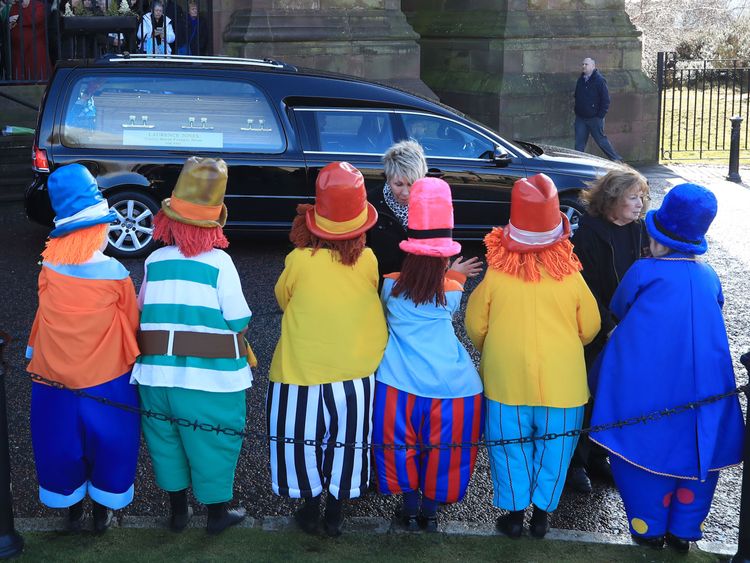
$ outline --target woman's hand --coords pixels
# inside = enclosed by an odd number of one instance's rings
[[[449,269],[456,271],[468,277],[474,277],[480,274],[483,268],[483,264],[476,256],[464,261],[463,257],[459,255],[453,262],[449,264]]]

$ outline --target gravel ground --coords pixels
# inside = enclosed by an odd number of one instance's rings
[[[39,504],[29,430],[30,381],[24,375],[23,352],[36,305],[36,283],[38,255],[48,230],[27,221],[20,203],[0,203],[0,235],[5,244],[0,259],[0,284],[3,307],[0,311],[0,328],[17,339],[6,347],[8,408],[14,503],[16,516],[50,516],[56,513]],[[745,246],[744,209],[750,210],[750,192],[743,186],[726,185],[714,169],[680,167],[679,173],[702,181],[720,195],[720,216],[710,238],[710,249],[706,259],[717,271],[724,285],[726,321],[739,384],[747,382],[747,373],[737,360],[749,347],[750,334],[746,325],[750,303],[750,256]],[[279,241],[261,241],[234,235],[230,252],[242,277],[246,297],[254,313],[249,335],[261,365],[255,374],[255,383],[248,395],[248,430],[262,432],[265,426],[263,414],[268,369],[275,343],[279,336],[280,314],[273,298],[273,286],[283,266],[283,259],[290,245]],[[580,495],[566,491],[552,521],[552,527],[627,535],[627,524],[619,496],[614,488],[596,484],[592,495]],[[235,486],[236,502],[246,507],[252,516],[290,515],[297,502],[276,498],[269,488],[268,448],[256,439],[245,443],[238,467]],[[711,514],[705,524],[706,540],[734,543],[737,539],[741,468],[733,468],[722,473]],[[486,452],[482,450],[467,496],[461,503],[447,508],[441,514],[444,519],[491,522],[499,513],[491,505],[492,489]],[[155,487],[145,445],[141,450],[135,501],[120,513],[124,515],[165,515],[168,511],[165,494]],[[349,515],[390,517],[396,509],[397,499],[383,497],[371,490],[361,499],[352,502],[347,510]],[[666,190],[679,181],[673,172],[661,166],[644,169],[652,185],[653,205],[658,206]],[[142,261],[128,259],[125,264],[130,270],[136,286],[140,284],[143,272]],[[482,255],[482,247],[467,244],[464,255]],[[465,339],[463,327],[457,322],[457,331]],[[728,223],[717,226],[724,218],[725,208]],[[466,293],[476,285],[473,280]]]

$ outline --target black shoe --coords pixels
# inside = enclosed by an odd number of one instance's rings
[[[77,533],[81,531],[84,522],[83,499],[68,508],[67,519],[67,530],[72,533]]]
[[[343,516],[343,502],[337,499],[329,492],[327,496],[325,512],[323,523],[325,533],[330,537],[338,537],[342,534]]]
[[[587,494],[592,492],[592,487],[591,482],[585,468],[578,466],[571,466],[568,471],[566,483],[574,490],[578,492]]]
[[[113,511],[110,509],[94,501],[92,511],[93,512],[94,528],[95,533],[104,533],[111,525],[113,518]]]
[[[514,539],[520,538],[523,531],[523,523],[524,511],[512,511],[507,514],[499,516],[496,521],[496,529],[508,537]]]
[[[530,535],[539,539],[543,539],[548,531],[550,530],[550,526],[548,517],[549,513],[540,509],[536,506],[534,506],[529,529]]]
[[[294,519],[297,524],[305,533],[312,534],[317,534],[319,526],[320,516],[320,497],[314,497],[312,498],[306,498],[302,506],[297,509],[294,514]]]
[[[419,527],[421,527],[425,532],[430,533],[434,533],[438,532],[438,523],[437,516],[435,515],[426,516],[421,513],[418,518]]]
[[[677,537],[670,533],[666,533],[666,543],[672,548],[679,553],[688,553],[690,549],[690,541]]]
[[[614,479],[609,461],[606,456],[596,456],[590,458],[588,465],[588,472],[589,476],[603,483],[614,484]]]
[[[405,513],[403,508],[400,508],[396,513],[396,518],[399,523],[404,527],[406,531],[413,532],[417,532],[421,529],[419,517],[415,514],[409,514]]]
[[[193,515],[193,509],[188,505],[186,488],[183,490],[169,493],[170,505],[170,529],[178,533],[183,531],[187,526]]]
[[[661,550],[664,546],[665,536],[645,537],[632,534],[631,535],[632,540],[639,545],[646,546],[656,550]]]
[[[229,509],[226,502],[207,505],[208,509],[208,519],[206,529],[208,534],[213,535],[219,534],[228,528],[244,520],[246,516],[246,510],[243,508]]]

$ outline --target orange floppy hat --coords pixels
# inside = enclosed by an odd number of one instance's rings
[[[538,174],[531,177],[517,180],[514,184],[511,195],[511,204],[510,221],[503,230],[502,245],[511,252],[534,252],[551,246],[561,240],[569,238],[571,230],[567,216],[560,211],[557,190],[552,180],[544,174]]]
[[[364,180],[360,171],[347,162],[332,162],[320,170],[316,182],[316,200],[314,206],[306,212],[306,224],[311,233],[324,240],[345,240],[355,238],[368,230],[376,223],[378,216],[376,209],[367,201]]]

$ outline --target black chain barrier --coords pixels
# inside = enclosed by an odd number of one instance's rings
[[[699,408],[739,394],[750,392],[750,384],[745,384],[726,392],[671,408],[667,408],[623,420],[560,433],[550,433],[539,436],[524,436],[516,438],[477,441],[473,442],[427,444],[398,444],[330,441],[322,442],[312,439],[304,439],[276,436],[271,436],[265,433],[221,427],[208,423],[190,420],[136,407],[90,394],[80,389],[72,389],[59,382],[48,379],[32,372],[30,376],[33,381],[49,385],[57,389],[69,391],[77,396],[129,412],[182,427],[234,437],[240,437],[247,440],[274,441],[290,444],[302,444],[308,446],[320,446],[357,449],[379,448],[389,450],[422,449],[431,449],[446,450],[455,448],[478,447],[492,447],[552,440],[564,437],[574,438],[583,435],[650,422]]]

